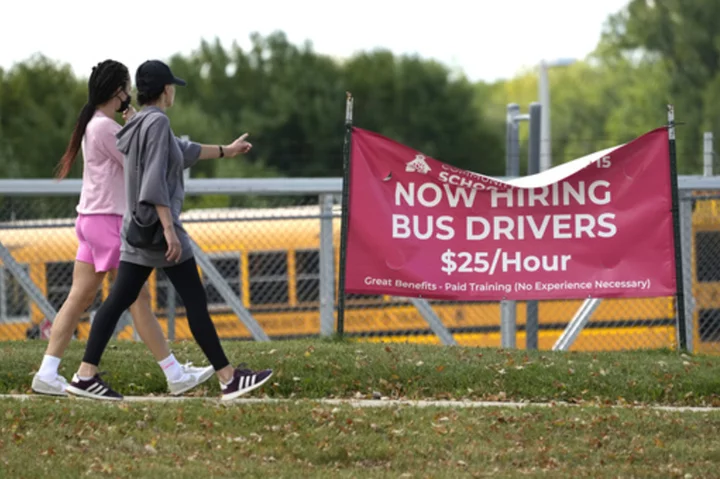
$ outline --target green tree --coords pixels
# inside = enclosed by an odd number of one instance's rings
[[[339,80],[339,66],[330,59],[313,53],[310,44],[300,48],[290,44],[282,33],[276,33],[266,38],[256,35],[252,36],[253,45],[249,52],[245,52],[235,44],[227,53],[217,41],[212,45],[204,41],[200,49],[189,58],[173,57],[173,68],[188,78],[188,97],[210,116],[216,119],[217,131],[221,131],[226,142],[245,131],[250,133],[250,139],[257,147],[252,150],[249,160],[257,165],[266,164],[283,175],[294,176],[327,175],[327,166],[335,153],[341,152],[342,138],[342,104],[343,92]]]
[[[341,64],[326,56],[315,53],[309,43],[299,47],[289,43],[284,34],[278,32],[266,37],[252,35],[252,46],[247,53],[234,44],[228,52],[216,41],[213,45],[205,42],[189,58],[173,57],[172,68],[189,79],[187,97],[212,119],[213,131],[231,136],[247,130],[257,147],[249,158],[251,162],[268,166],[279,174],[290,176],[339,176],[342,172],[342,147],[345,91],[351,91],[355,97],[355,125],[373,130],[423,151],[441,160],[492,174],[501,171],[503,137],[486,121],[474,102],[473,86],[464,79],[452,79],[449,70],[439,64],[410,57],[396,57],[389,52],[381,51],[360,54]]]
[[[676,0],[632,0],[627,7],[610,18],[601,43],[601,50],[605,56],[620,56],[635,61],[639,58],[653,63],[654,72],[664,70],[662,74],[667,77],[664,101],[675,105],[677,121],[686,123],[678,128],[679,155],[678,160],[684,172],[698,171],[701,161],[702,130],[717,127],[720,122],[718,118],[716,98],[720,97],[720,9],[720,0],[699,0],[691,2]],[[649,77],[648,84],[655,78]]]
[[[65,148],[80,109],[86,100],[85,86],[76,79],[70,67],[50,60],[44,56],[38,55],[18,64],[0,76],[0,146],[0,151],[4,158],[10,160],[0,162],[0,176],[7,178],[51,177],[55,167]],[[76,166],[74,172],[75,176],[79,170]]]
[[[175,55],[169,61],[174,71],[188,80],[188,87],[178,90],[177,106],[169,111],[175,133],[206,143],[224,143],[247,131],[256,148],[246,158],[202,163],[193,168],[193,177],[306,176],[339,176],[342,172],[342,153],[345,91],[351,91],[355,97],[355,124],[388,136],[444,161],[488,174],[502,174],[504,134],[499,124],[486,116],[483,104],[476,101],[474,86],[438,63],[409,56],[396,56],[386,51],[362,53],[342,62],[314,52],[311,44],[292,45],[281,31],[268,36],[252,35],[252,46],[245,51],[235,44],[226,50],[218,41],[201,43],[198,50],[189,55]],[[4,160],[0,165],[0,173],[5,177],[50,177],[66,145],[78,113],[86,99],[86,78],[76,78],[67,66],[37,55],[7,71],[0,71],[0,154]],[[82,162],[78,161],[70,177],[79,177]]]
[[[503,173],[504,144],[503,133],[478,110],[474,87],[464,77],[454,79],[446,67],[434,61],[426,61],[410,56],[395,57],[390,51],[379,50],[357,55],[344,65],[345,83],[356,99],[354,107],[354,123],[360,127],[375,131],[414,148],[442,161],[485,174],[496,175]]]
[[[549,69],[549,79],[551,88],[552,140],[552,157],[554,164],[569,161],[593,152],[626,142],[666,123],[667,90],[670,79],[662,63],[655,60],[629,59],[621,55],[610,55],[599,50],[586,59],[569,66]],[[528,72],[506,81],[493,85],[488,96],[486,86],[482,86],[478,94],[486,95],[487,115],[497,122],[505,118],[507,103],[519,103],[523,112],[527,112],[529,103],[538,99],[538,80],[536,72]],[[522,150],[521,163],[524,168],[527,151],[528,130],[527,124],[522,122],[520,132]],[[681,162],[686,155],[680,155]]]
[[[51,60],[41,55],[36,55],[6,71],[0,72],[0,178],[47,178],[52,176],[56,165],[64,151],[81,106],[87,101],[84,85],[75,78],[69,66]],[[73,215],[76,198],[65,197],[61,198],[17,198],[5,197],[0,199],[0,220],[46,217],[67,216]],[[76,165],[72,173],[77,177],[81,167]]]

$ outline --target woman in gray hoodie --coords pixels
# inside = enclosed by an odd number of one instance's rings
[[[117,146],[125,158],[125,179],[128,206],[123,220],[121,257],[117,277],[106,300],[95,314],[82,364],[66,389],[69,394],[104,400],[120,400],[123,396],[112,389],[98,376],[98,366],[102,355],[122,314],[136,299],[144,283],[155,268],[162,268],[181,297],[186,308],[191,333],[215,370],[221,385],[222,400],[231,400],[264,384],[273,375],[271,370],[256,371],[231,367],[223,350],[208,311],[207,301],[194,258],[189,238],[179,219],[185,197],[183,171],[202,159],[233,157],[248,152],[252,146],[243,135],[227,146],[205,145],[179,139],[173,133],[165,110],[174,104],[175,85],[185,86],[185,81],[175,77],[167,65],[156,59],[141,64],[136,73],[137,100],[143,107],[117,134]],[[136,235],[138,225],[158,225],[155,242],[140,242]]]

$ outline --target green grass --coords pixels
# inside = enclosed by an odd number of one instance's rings
[[[252,368],[272,367],[275,371],[275,377],[255,395],[290,398],[312,398],[383,397],[413,399],[423,398],[587,402],[606,404],[644,403],[675,405],[720,405],[720,357],[704,356],[687,356],[667,351],[607,353],[561,353],[396,344],[376,344],[326,340],[308,341],[277,341],[268,343],[226,342],[224,346],[232,363],[246,362]],[[145,346],[138,343],[111,343],[100,368],[109,371],[108,382],[121,393],[128,395],[166,394],[164,377]],[[29,393],[32,375],[40,364],[46,343],[37,341],[0,343],[0,393]],[[194,342],[182,342],[173,347],[179,361],[192,360],[196,364],[208,364]],[[82,356],[84,343],[73,342],[61,366],[61,371],[68,379],[76,369]],[[217,381],[211,380],[192,394],[217,396],[219,392]]]
[[[84,400],[39,398],[31,401],[0,400],[0,478],[57,478],[96,477],[139,478],[262,477],[285,478],[312,477],[414,477],[542,477],[565,478],[665,477],[692,478],[716,476],[720,455],[720,413],[677,413],[625,408],[529,408],[449,409],[400,407],[372,408],[331,407],[308,401],[273,404],[234,404],[227,406],[214,402],[190,401],[180,404],[100,403]]]
[[[634,408],[608,408],[606,404],[720,405],[720,357],[687,356],[667,351],[612,353],[560,353],[317,340],[267,343],[227,342],[224,346],[232,362],[276,369],[275,378],[254,395],[298,399],[280,403],[221,403],[214,401],[187,401],[180,403],[100,403],[86,400],[37,397],[26,401],[0,400],[0,477],[35,478],[115,477],[120,478],[279,477],[389,477],[553,477],[562,478],[667,477],[692,478],[716,476],[720,456],[720,412],[673,412]],[[143,344],[111,343],[101,368],[109,371],[109,383],[127,395],[165,395],[165,381],[159,368]],[[596,407],[459,408],[393,406],[370,408],[324,405],[311,399],[379,396],[408,399],[480,399],[593,403]],[[26,393],[46,346],[42,341],[0,343],[0,393]],[[177,358],[206,365],[204,357],[193,342],[173,345]],[[68,378],[78,366],[85,343],[74,342],[66,355],[61,371]],[[218,383],[212,380],[193,395],[218,397]]]

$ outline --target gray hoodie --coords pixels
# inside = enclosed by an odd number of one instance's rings
[[[184,199],[184,183],[183,170],[192,166],[198,161],[201,150],[200,144],[177,138],[171,129],[169,119],[164,111],[151,105],[135,114],[117,134],[117,147],[124,156],[124,171],[127,202],[127,208],[123,219],[121,255],[121,261],[157,268],[173,266],[179,263],[170,263],[165,258],[165,251],[153,251],[135,248],[126,243],[126,235],[135,201],[138,201],[137,212],[142,221],[146,223],[157,219],[155,205],[170,207],[176,232],[182,246],[182,256],[179,262],[185,261],[193,257],[189,238],[179,219]],[[140,172],[139,192],[137,168],[138,161]]]

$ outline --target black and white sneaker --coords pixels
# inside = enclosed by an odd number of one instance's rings
[[[99,377],[104,373],[99,373],[90,379],[86,380],[82,380],[75,374],[72,379],[71,383],[66,388],[66,392],[71,395],[87,398],[102,400],[119,401],[123,399],[123,396],[115,391]]]
[[[220,401],[227,401],[232,400],[261,386],[271,378],[273,371],[269,369],[259,371],[255,371],[248,369],[235,368],[233,378],[227,385],[221,384],[222,396]]]

